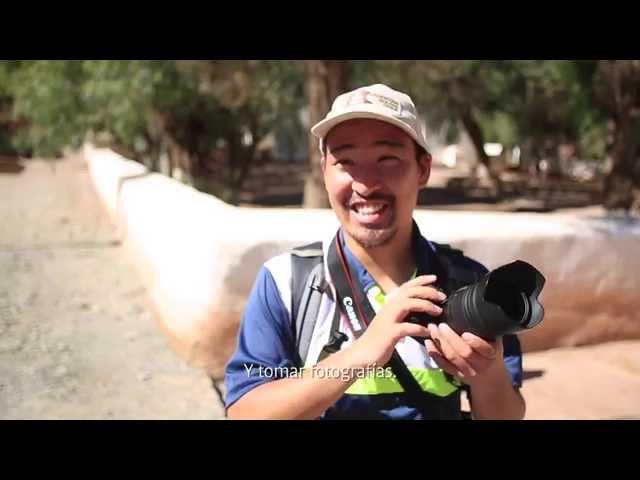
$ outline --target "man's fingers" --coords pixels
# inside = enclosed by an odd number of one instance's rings
[[[425,341],[425,345],[430,356],[441,369],[450,374],[455,376],[456,375],[464,377],[464,374],[454,365],[446,359],[441,349],[440,341],[438,337],[439,333],[437,325],[433,323],[427,325],[431,336],[431,338]]]
[[[427,325],[428,329],[429,329],[431,338],[435,340],[439,338],[438,337],[439,334],[437,325],[435,323],[431,323]]]
[[[444,293],[432,287],[422,286],[414,286],[405,290],[406,297],[411,298],[420,298],[433,301],[440,302],[444,301],[447,297]]]
[[[398,325],[397,335],[397,339],[409,336],[420,337],[429,337],[430,335],[429,329],[423,326],[408,322]]]
[[[431,315],[438,316],[442,313],[443,309],[439,306],[427,300],[421,299],[411,298],[405,300],[402,305],[403,312],[405,313],[405,317],[412,312],[420,312],[425,313]]]
[[[408,288],[416,286],[423,286],[428,285],[434,283],[438,278],[434,275],[421,275],[402,284],[401,288]]]
[[[496,352],[492,345],[481,338],[467,332],[460,336],[448,325],[444,324],[440,324],[438,328],[440,336],[445,339],[452,348],[476,373],[484,371],[496,357]],[[480,351],[476,350],[474,346],[478,347]]]
[[[491,343],[473,334],[468,332],[464,332],[461,337],[472,349],[485,358],[491,360],[495,358],[497,354],[497,347],[496,342]]]
[[[481,338],[471,334],[460,336],[448,325],[441,323],[438,327],[439,335],[445,339],[455,352],[467,364],[477,373],[484,371],[495,357],[495,352],[492,346]],[[469,339],[472,343],[480,348],[485,353],[482,354],[473,348],[473,346],[465,339]]]
[[[473,348],[464,340],[446,323],[440,323],[438,326],[440,337],[446,339],[447,342],[452,348],[461,358],[466,359],[471,357],[473,353]]]
[[[448,361],[453,364],[456,368],[466,376],[475,377],[476,373],[472,366],[466,361],[464,357],[470,357],[473,352],[467,344],[458,337],[458,341],[465,345],[460,353],[453,344],[450,343],[444,330],[434,325],[435,328],[430,328],[431,337],[433,338],[436,345]],[[457,336],[447,325],[446,327]]]
[[[436,346],[433,340],[427,339],[425,342],[425,346],[429,355],[440,368],[451,375],[465,377],[458,370],[454,365],[447,361],[439,350]]]

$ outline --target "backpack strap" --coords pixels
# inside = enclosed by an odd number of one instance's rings
[[[321,303],[322,296],[329,286],[324,277],[324,267],[322,247],[322,242],[315,242],[308,245],[294,248],[291,252],[291,266],[292,270],[291,281],[292,306],[291,315],[291,322],[292,332],[295,344],[296,360],[299,366],[303,367],[307,356]]]
[[[431,256],[436,258],[436,271],[438,271],[439,276],[443,276],[445,293],[449,296],[457,290],[476,282],[489,271],[481,264],[464,255],[463,251],[452,247],[450,245],[431,242],[435,247],[435,254]]]

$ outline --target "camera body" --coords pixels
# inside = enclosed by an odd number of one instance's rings
[[[518,260],[489,272],[475,283],[461,288],[451,294],[443,304],[443,313],[436,317],[416,311],[408,316],[407,321],[420,324],[425,326],[430,323],[446,323],[459,334],[469,332],[487,340],[492,340],[506,334],[514,334],[526,329],[533,328],[541,322],[544,316],[544,310],[538,299],[546,279],[535,267],[524,261]]]

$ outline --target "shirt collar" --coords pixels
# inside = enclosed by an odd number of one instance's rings
[[[366,292],[377,284],[362,264],[350,250],[344,240],[343,228],[339,229],[339,240],[345,255],[349,269],[353,278],[356,279],[361,287]],[[429,274],[429,253],[427,249],[434,251],[434,246],[421,234],[417,225],[414,220],[412,235],[412,248],[417,267],[417,275]]]

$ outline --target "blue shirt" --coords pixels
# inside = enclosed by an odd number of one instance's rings
[[[295,344],[287,310],[282,301],[274,279],[268,269],[263,266],[259,271],[246,305],[240,325],[236,349],[225,368],[225,380],[226,394],[225,403],[226,409],[252,389],[264,383],[282,378],[287,369],[295,367]],[[344,394],[322,415],[323,419],[350,418],[421,419],[421,414],[417,409],[407,404],[405,392],[370,395],[356,395]],[[512,383],[518,389],[522,383],[522,359],[519,341],[515,335],[503,336],[504,352],[504,361]],[[375,285],[375,281],[345,244],[341,234],[340,238],[352,276],[356,279],[365,291]],[[428,271],[427,256],[417,253],[418,270],[422,272]],[[424,243],[415,252],[422,252],[432,246],[421,235],[417,241]]]

